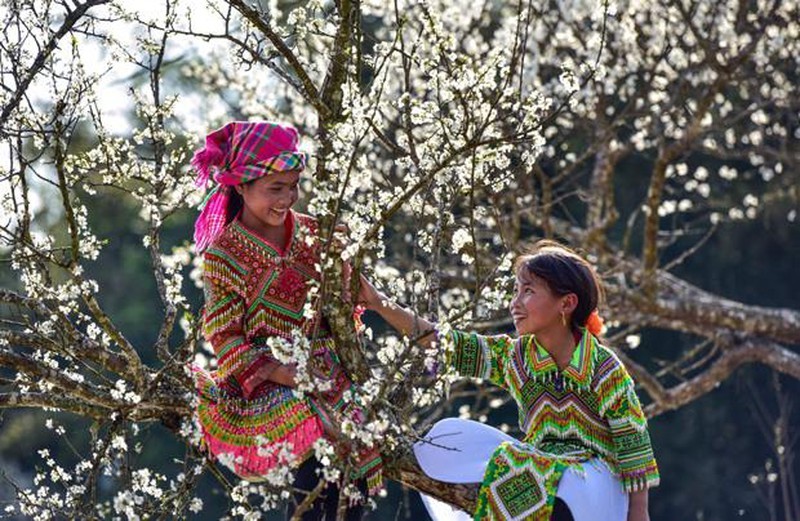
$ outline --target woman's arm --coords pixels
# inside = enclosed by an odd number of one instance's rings
[[[240,384],[245,398],[249,398],[262,382],[268,379],[283,385],[294,386],[294,369],[283,365],[274,359],[266,347],[254,346],[247,338],[242,325],[245,312],[242,297],[217,278],[207,275],[204,279],[205,299],[205,309],[203,315],[204,336],[212,344],[218,360],[218,376],[225,379],[233,377]],[[214,260],[206,257],[207,271],[214,265]]]
[[[597,387],[597,395],[604,408],[603,416],[608,423],[614,445],[620,478],[625,489],[629,491],[629,507],[627,521],[649,521],[648,506],[648,489],[658,485],[660,477],[648,430],[647,420],[635,391],[634,382],[623,365],[619,362],[610,372],[604,373],[604,377]]]
[[[648,504],[648,488],[643,489],[629,494],[629,507],[627,521],[649,521]]]
[[[503,388],[508,389],[506,381],[506,368],[514,349],[514,339],[505,335],[486,336],[454,330],[451,330],[447,337],[450,345],[445,354],[445,361],[461,376],[485,379]],[[372,284],[362,276],[359,294],[359,300],[365,307],[378,313],[393,327],[403,334],[417,340],[423,347],[428,348],[436,338],[435,327],[431,322],[396,304],[374,288]]]
[[[435,326],[427,320],[402,307],[388,299],[385,295],[381,293],[362,275],[359,296],[359,301],[368,309],[376,312],[395,329],[403,335],[417,339],[422,346],[427,347],[435,340]]]
[[[293,364],[282,364],[272,361],[266,363],[241,383],[246,396],[250,396],[263,382],[268,380],[287,387],[294,388],[297,386],[296,379],[296,366]]]

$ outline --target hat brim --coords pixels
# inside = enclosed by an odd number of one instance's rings
[[[308,158],[308,153],[296,151],[294,152],[284,152],[261,161],[241,167],[242,182],[250,181],[262,177],[277,173],[300,171],[304,170],[307,164]]]

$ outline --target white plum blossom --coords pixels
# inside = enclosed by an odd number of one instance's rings
[[[452,251],[455,253],[459,253],[466,246],[472,243],[472,239],[471,235],[468,230],[461,228],[453,232],[452,241]]]

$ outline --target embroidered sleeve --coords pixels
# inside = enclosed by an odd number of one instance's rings
[[[620,362],[604,382],[599,398],[610,428],[622,483],[626,491],[632,492],[657,486],[660,479],[658,467],[654,455],[647,426],[647,421],[634,388],[634,382]]]
[[[506,369],[513,347],[513,340],[506,335],[490,336],[485,336],[474,333],[468,333],[454,330],[446,335],[445,340],[446,358],[455,371],[463,376],[486,379],[501,387],[506,388]]]
[[[234,377],[242,385],[263,366],[268,363],[276,363],[267,346],[259,347],[251,345],[248,341],[242,326],[245,312],[243,298],[215,277],[204,276],[205,307],[203,317],[203,330],[205,338],[210,342],[217,356],[218,374],[223,379]]]

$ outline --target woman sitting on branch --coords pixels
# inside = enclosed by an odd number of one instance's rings
[[[467,420],[445,419],[436,424],[423,442],[416,444],[415,452],[422,469],[432,478],[450,482],[481,482],[474,520],[503,520],[648,521],[648,488],[658,485],[659,475],[647,428],[647,422],[634,389],[634,383],[619,358],[598,339],[603,325],[597,313],[603,289],[592,265],[569,249],[553,241],[540,241],[532,253],[517,258],[515,291],[510,310],[518,336],[488,336],[453,330],[441,336],[430,322],[395,304],[363,278],[360,298],[368,309],[378,312],[388,323],[403,334],[418,337],[424,346],[439,342],[450,365],[463,376],[485,379],[509,392],[517,403],[523,440],[516,440],[493,428]],[[425,498],[434,519],[459,518],[459,513],[452,511],[441,517],[435,501]]]
[[[325,318],[315,312],[317,300],[310,293],[310,287],[319,281],[322,248],[316,219],[291,210],[298,199],[298,182],[308,157],[297,148],[297,131],[292,127],[266,122],[232,122],[207,136],[205,148],[195,154],[192,164],[198,172],[198,185],[205,186],[210,179],[214,184],[195,226],[196,250],[203,255],[203,276],[205,296],[204,333],[216,353],[217,369],[212,372],[194,367],[199,397],[197,412],[206,450],[244,480],[273,482],[289,469],[295,469],[295,503],[290,505],[288,515],[314,490],[320,493],[301,517],[305,520],[336,519],[340,487],[319,485],[321,465],[313,455],[321,437],[331,441],[355,471],[344,479],[354,479],[363,493],[364,479],[371,495],[382,489],[382,464],[377,446],[355,450],[340,436],[342,421],[363,422],[363,414],[351,392],[355,390],[335,354],[332,336]],[[346,519],[361,519],[361,507],[351,506]],[[294,390],[304,379],[309,385],[304,395]]]

